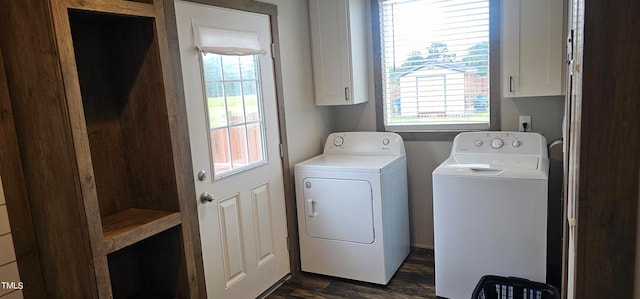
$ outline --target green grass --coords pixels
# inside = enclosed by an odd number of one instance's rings
[[[227,115],[232,118],[237,117],[241,118],[245,111],[243,109],[243,100],[242,96],[235,96],[231,97],[226,97],[227,105],[225,110],[225,97],[208,97],[208,108],[210,128],[215,128],[227,126]],[[244,107],[248,116],[249,114],[259,112],[257,100],[257,95],[245,95],[244,98],[245,103]]]

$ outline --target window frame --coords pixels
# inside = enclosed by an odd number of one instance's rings
[[[500,85],[500,49],[501,1],[497,0],[489,0],[489,37],[490,57],[489,68],[490,80],[489,84],[490,88],[490,114],[489,130],[500,130],[500,106],[501,102]],[[371,34],[373,58],[373,70],[376,122],[376,130],[381,132],[388,131],[385,127],[383,83],[382,74],[382,49],[380,33],[379,0],[370,0]],[[451,141],[458,133],[472,130],[454,129],[444,129],[439,130],[425,130],[393,131],[402,136],[404,140],[411,141]]]
[[[212,182],[218,181],[269,163],[267,148],[262,91],[262,79],[260,73],[260,54],[242,55],[223,54],[207,53],[199,50],[199,60],[204,97],[203,102],[207,127],[208,152],[209,152],[211,167],[213,174],[211,178]],[[224,106],[226,111],[228,111],[228,98],[226,94],[226,83],[240,83],[243,115],[243,121],[235,123],[230,122],[228,113],[225,116],[225,125],[219,126],[212,126],[209,105],[207,89],[207,82],[217,82],[222,83]],[[224,69],[222,59],[229,57],[240,59],[241,56],[248,57],[253,57],[255,69],[255,78],[247,79],[243,79],[241,69],[239,69],[239,78],[235,79],[226,79],[224,76]],[[215,171],[216,165],[215,152],[211,135],[211,131],[223,129],[227,132],[227,142],[226,146],[229,152],[229,156],[231,168],[221,172]],[[246,155],[249,162],[243,166],[233,167],[234,163],[233,148],[231,138],[231,128],[244,127],[244,134]],[[255,81],[257,109],[258,111],[257,120],[247,120],[247,113],[243,82]],[[251,124],[258,124],[259,126],[261,153],[262,159],[254,162],[250,162],[249,138],[248,127]],[[220,72],[221,78],[218,80],[207,80],[207,76],[204,63],[204,55],[216,55],[220,57]]]

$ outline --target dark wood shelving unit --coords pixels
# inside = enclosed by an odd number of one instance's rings
[[[205,298],[204,282],[198,226],[195,190],[193,186],[189,144],[183,140],[187,122],[182,103],[176,101],[164,22],[163,3],[152,0],[36,0],[28,2],[8,1],[0,3],[0,25],[16,30],[0,33],[0,44],[5,61],[12,106],[14,113],[34,228],[39,248],[16,248],[20,250],[38,250],[42,272],[41,276],[20,275],[28,286],[30,280],[44,280],[44,294],[51,298]]]
[[[176,253],[182,252],[180,233],[179,227],[174,227],[108,254],[107,257],[113,294],[113,298],[189,298],[189,292],[185,285],[185,280],[176,278],[175,274],[184,271],[182,259],[176,259]]]

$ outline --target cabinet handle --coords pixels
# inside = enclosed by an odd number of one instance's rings
[[[509,79],[509,92],[513,92],[514,91],[513,88],[513,76],[510,76]]]
[[[345,87],[345,100],[348,101],[349,101],[349,87]]]

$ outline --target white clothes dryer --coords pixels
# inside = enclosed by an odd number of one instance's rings
[[[457,135],[449,158],[433,171],[434,245],[436,296],[455,299],[470,298],[475,286],[483,275],[513,276],[540,282],[546,281],[547,200],[548,160],[546,139],[539,134],[528,132],[468,132]]]
[[[402,138],[395,133],[377,132],[346,132],[330,134],[325,145],[323,154],[294,165],[301,264],[302,271],[382,284],[387,284],[409,253],[409,230],[406,156]]]

